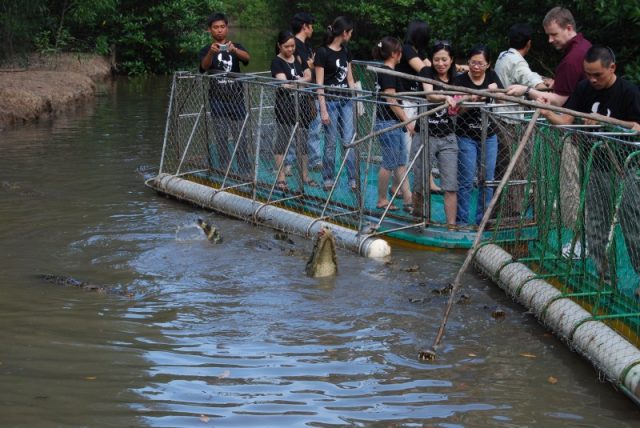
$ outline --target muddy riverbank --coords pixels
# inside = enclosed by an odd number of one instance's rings
[[[3,65],[0,69],[0,130],[7,127],[37,120],[42,117],[50,116],[80,105],[93,97],[101,83],[108,82],[112,76],[112,66],[108,57],[75,53],[62,53],[53,55],[34,54],[18,62]]]

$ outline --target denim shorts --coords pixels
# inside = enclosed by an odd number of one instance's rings
[[[406,147],[403,142],[404,138],[404,133],[401,127],[387,132],[386,132],[378,136],[380,144],[382,157],[382,167],[390,171],[392,171],[401,166],[406,165],[406,160],[407,156]],[[397,121],[390,120],[392,121],[376,121],[375,128],[376,131],[390,127],[398,123]]]

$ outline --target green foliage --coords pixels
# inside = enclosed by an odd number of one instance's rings
[[[528,22],[536,30],[529,58],[533,68],[549,76],[560,59],[560,55],[548,43],[541,24],[547,11],[558,5],[557,1],[544,0],[534,1],[530,0],[515,2],[500,0],[458,0],[453,3],[449,0],[398,0],[391,2],[384,0],[363,0],[347,2],[336,0],[318,2],[311,0],[295,1],[292,9],[309,11],[317,17],[317,32],[328,25],[336,16],[345,15],[353,19],[356,25],[354,37],[350,43],[358,58],[369,58],[371,48],[382,36],[391,35],[402,39],[408,21],[418,18],[429,23],[433,31],[432,40],[448,39],[457,47],[459,61],[464,59],[464,53],[475,44],[484,43],[490,47],[494,55],[508,47],[507,30],[513,23]],[[563,1],[563,6],[571,10],[578,24],[578,29],[592,42],[611,46],[616,51],[619,66],[628,78],[640,83],[640,60],[637,56],[637,48],[640,43],[640,32],[635,31],[640,23],[640,0],[595,0],[581,1]],[[321,35],[317,34],[314,38],[316,43],[320,43]]]
[[[42,14],[40,9],[42,1],[37,0],[2,0],[0,3],[0,60],[2,60],[28,52],[33,48],[33,41],[37,33],[41,30],[40,19],[38,19]]]
[[[235,26],[267,28],[275,34],[279,28],[286,28],[293,13],[300,10],[310,11],[316,18],[314,44],[319,45],[326,27],[336,16],[346,15],[354,20],[356,27],[351,46],[356,58],[369,59],[372,45],[383,36],[392,35],[402,39],[408,22],[419,17],[431,25],[434,39],[449,39],[458,49],[458,57],[463,60],[466,49],[480,42],[488,44],[495,54],[507,47],[506,31],[515,22],[529,22],[536,31],[529,60],[535,70],[549,75],[561,56],[548,45],[541,23],[546,12],[557,4],[555,0],[527,0],[516,2],[501,0],[458,0],[453,3],[449,0],[323,0],[154,0],[142,2],[135,0],[3,0],[0,4],[0,60],[23,51],[55,51],[59,50],[86,51],[108,54],[114,45],[119,69],[129,74],[167,73],[179,68],[193,68],[195,52],[211,40],[205,29],[206,16],[215,11],[228,12]],[[640,0],[573,0],[563,2],[575,15],[579,29],[593,42],[611,46],[617,53],[619,69],[628,77],[640,83],[640,60],[637,56],[637,47],[640,43],[640,32],[635,31],[640,23]]]
[[[237,24],[243,27],[254,27],[273,28],[276,24],[273,19],[274,15],[273,11],[274,7],[274,2],[266,0],[237,0],[229,3],[229,11]]]

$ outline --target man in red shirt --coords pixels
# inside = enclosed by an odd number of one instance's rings
[[[582,33],[577,33],[575,20],[569,10],[561,7],[555,7],[548,12],[543,21],[544,32],[548,35],[548,40],[556,49],[564,52],[564,56],[560,64],[556,67],[552,93],[547,93],[522,85],[512,85],[506,94],[517,96],[525,96],[531,99],[542,98],[554,105],[561,106],[566,102],[580,80],[585,78],[583,70],[583,60],[586,52],[591,47],[591,43],[583,37]]]

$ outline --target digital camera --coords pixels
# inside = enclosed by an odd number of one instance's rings
[[[225,44],[220,44],[219,47],[220,52],[227,52],[228,50],[228,46]]]

